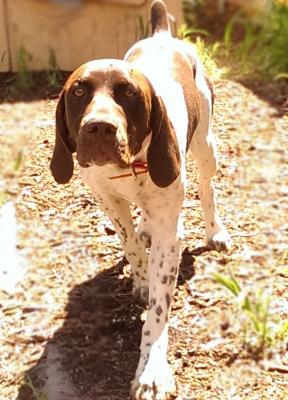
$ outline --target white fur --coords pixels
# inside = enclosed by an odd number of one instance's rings
[[[171,303],[176,282],[181,251],[181,241],[183,233],[180,214],[186,187],[185,152],[186,154],[188,115],[183,91],[179,83],[175,82],[171,73],[173,51],[182,47],[189,51],[196,64],[196,83],[201,99],[201,118],[190,147],[193,156],[197,162],[200,172],[200,197],[205,216],[207,240],[220,250],[229,246],[229,237],[218,216],[214,199],[213,186],[211,180],[216,170],[216,150],[210,124],[211,112],[211,94],[204,77],[201,65],[193,49],[171,37],[165,32],[135,44],[126,55],[126,60],[132,52],[140,47],[143,55],[133,63],[149,80],[157,94],[163,100],[170,120],[175,130],[181,157],[181,174],[168,188],[158,188],[151,180],[148,173],[140,175],[136,178],[133,176],[111,180],[111,177],[132,172],[128,169],[124,170],[111,165],[101,167],[95,166],[81,170],[82,179],[91,187],[93,193],[102,199],[104,210],[112,221],[119,236],[127,258],[134,272],[134,291],[144,298],[149,294],[149,308],[146,321],[143,327],[141,345],[141,354],[135,377],[131,387],[132,397],[137,400],[161,400],[168,399],[175,388],[174,380],[168,364],[166,356],[168,341],[168,321]],[[129,207],[130,202],[136,203],[142,210],[143,214],[138,233],[134,229]],[[146,152],[152,137],[148,137],[136,159],[146,162]],[[144,238],[150,236],[152,240],[150,255],[147,257]]]

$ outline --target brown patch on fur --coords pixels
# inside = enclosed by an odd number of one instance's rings
[[[160,0],[156,0],[152,3],[151,8],[151,18],[152,30],[152,34],[163,31],[168,31],[169,29],[169,25],[168,14],[166,6],[164,2]]]
[[[63,184],[67,183],[71,178],[73,174],[74,166],[72,154],[76,149],[76,145],[74,141],[71,136],[67,126],[65,114],[65,91],[63,90],[61,94],[57,105],[56,112],[56,133],[55,144],[53,152],[52,159],[50,164],[50,168],[53,176],[56,182]]]
[[[180,155],[175,132],[173,127],[167,115],[166,109],[161,98],[154,93],[152,100],[152,110],[151,119],[152,137],[150,145],[148,149],[147,159],[150,177],[156,186],[164,188],[173,183],[179,175],[180,171]]]
[[[196,86],[194,78],[195,78],[194,65],[188,57],[179,52],[175,52],[173,59],[173,75],[176,81],[182,86],[187,109],[188,115],[187,143],[186,151],[188,149],[194,133],[199,121],[200,117],[200,99],[197,87]]]

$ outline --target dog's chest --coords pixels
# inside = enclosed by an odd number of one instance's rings
[[[93,166],[89,168],[80,168],[80,172],[84,183],[89,186],[93,194],[100,197],[113,196],[124,199],[130,202],[133,202],[141,206],[144,200],[150,200],[159,196],[159,189],[151,181],[148,171],[137,175],[133,175],[130,169],[120,169],[111,165],[103,167]]]

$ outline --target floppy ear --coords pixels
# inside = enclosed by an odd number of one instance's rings
[[[174,129],[168,118],[165,106],[160,98],[153,94],[152,101],[151,120],[152,136],[147,155],[147,159],[149,174],[154,184],[159,187],[164,188],[173,183],[179,175],[180,171],[180,155],[177,141]]]
[[[51,171],[54,178],[56,182],[64,184],[68,182],[72,178],[74,166],[73,162],[72,153],[76,151],[76,144],[70,135],[66,122],[65,112],[64,91],[62,91],[57,105],[56,112],[56,134],[55,145],[50,166]]]

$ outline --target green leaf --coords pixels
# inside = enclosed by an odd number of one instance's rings
[[[276,333],[276,337],[280,338],[282,340],[288,338],[288,319],[277,329]]]
[[[223,286],[227,288],[234,296],[238,296],[239,295],[241,291],[241,287],[240,286],[234,277],[228,277],[221,274],[217,274],[217,272],[214,276],[214,279]]]
[[[188,28],[183,31],[183,36],[186,38],[193,35],[200,35],[198,34],[205,36],[209,36],[209,32],[203,29],[193,28]]]

